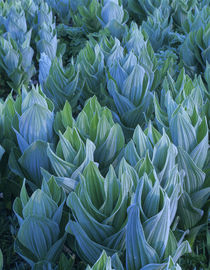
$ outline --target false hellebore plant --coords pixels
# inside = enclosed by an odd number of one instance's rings
[[[14,117],[19,106],[18,104],[20,99],[18,96],[16,99],[16,101],[13,100],[12,93],[6,98],[7,99],[3,102],[0,102],[0,116],[1,114],[0,121],[0,127],[1,131],[0,138],[2,145],[7,153],[10,153],[10,151],[15,145],[16,147],[16,136],[14,131],[12,127],[12,121]]]
[[[165,71],[169,64],[167,61],[160,67],[157,66],[157,60],[153,50],[143,31],[138,26],[136,23],[132,22],[128,33],[125,37],[123,41],[128,52],[124,57],[123,52],[120,45],[111,55],[109,55],[108,61],[111,56],[115,56],[110,60],[107,69],[107,85],[108,91],[114,102],[116,108],[112,108],[115,120],[120,123],[123,128],[125,133],[128,137],[132,136],[133,131],[137,124],[144,126],[152,112],[153,108],[152,104],[153,90],[159,86],[164,75]],[[105,50],[110,45],[105,41],[102,45]]]
[[[104,88],[105,81],[104,78],[104,56],[98,44],[92,41],[88,41],[85,46],[80,52],[77,57],[77,64],[79,64],[81,68],[81,75],[80,79],[84,82],[84,86],[81,98],[82,98],[83,102],[90,97],[94,95],[96,95],[102,103],[106,95]]]
[[[172,15],[175,22],[178,26],[182,27],[182,26],[187,18],[189,14],[193,9],[193,12],[196,8],[197,1],[195,0],[173,0],[171,1]]]
[[[83,109],[78,116],[75,124],[83,140],[89,139],[95,144],[96,148],[94,155],[94,160],[99,163],[99,166],[103,174],[106,173],[111,163],[114,167],[119,155],[125,144],[125,140],[123,132],[119,124],[114,123],[111,112],[107,107],[101,107],[95,96],[89,99]]]
[[[153,15],[148,17],[147,20],[142,23],[142,27],[145,31],[149,37],[150,42],[155,52],[156,52],[165,45],[169,45],[170,40],[172,32],[172,19],[169,20],[169,16],[170,14],[168,9],[163,10],[159,9],[156,9]]]
[[[162,62],[164,63],[159,62],[150,43],[148,39],[148,35],[147,34],[141,26],[140,27],[134,22],[132,22],[129,29],[128,33],[124,37],[123,41],[124,45],[129,53],[133,52],[137,58],[138,62],[145,70],[150,78],[151,88],[152,90],[156,89],[161,85],[162,81],[165,76],[168,69],[171,68],[171,62],[173,63],[172,59],[164,59],[166,60]],[[132,64],[133,59],[130,63],[128,61],[127,65]],[[133,58],[131,57],[130,61]]]
[[[137,62],[136,56],[131,52],[120,62],[116,61],[109,67],[108,74],[108,90],[110,95],[113,99],[115,104],[117,114],[114,112],[114,117],[122,126],[127,134],[130,136],[137,124],[144,125],[148,115],[151,111],[152,99],[152,95],[151,88],[153,81],[153,77],[151,76],[146,68]]]
[[[207,4],[207,1],[205,4],[205,1],[202,1],[204,5],[203,6],[201,10],[197,8],[189,10],[191,11],[189,12],[187,12],[187,17],[182,24],[182,27],[185,33],[186,34],[187,34],[193,31],[197,31],[201,28],[205,28],[206,24],[210,22],[210,8]]]
[[[20,6],[20,2],[14,5],[4,3],[4,10],[2,13],[3,16],[0,16],[0,26],[3,33],[0,39],[0,65],[3,70],[7,74],[9,81],[7,82],[11,88],[12,88],[16,91],[20,90],[22,84],[27,84],[35,72],[35,68],[32,62],[34,51],[30,46],[32,29],[27,32],[27,24],[24,11]]]
[[[175,268],[167,268],[167,264],[173,266],[182,255],[187,252],[190,252],[190,247],[188,242],[177,243],[177,241],[173,233],[170,228],[170,215],[171,217],[170,200],[165,191],[161,188],[158,180],[152,177],[151,178],[145,173],[139,181],[131,206],[128,209],[128,220],[126,234],[126,270],[147,269],[173,269]],[[178,266],[174,269],[180,269]]]
[[[60,139],[57,146],[55,154],[52,150],[49,145],[47,149],[47,154],[50,160],[53,169],[55,173],[55,178],[59,184],[60,184],[69,192],[75,189],[79,179],[79,175],[84,169],[89,162],[94,160],[93,153],[94,155],[95,145],[91,141],[87,139],[85,144],[81,139],[76,127],[73,128],[67,127],[66,131],[63,134],[59,131],[59,137]],[[42,172],[44,177],[47,179],[50,177],[50,174],[43,169]]]
[[[19,8],[18,5],[7,7],[4,13],[2,14],[6,13],[5,16],[1,17],[1,22],[4,26],[7,33],[9,33],[13,40],[15,40],[18,44],[22,44],[25,38],[24,36],[27,35],[27,24],[24,10]]]
[[[183,74],[179,76],[179,81],[176,85],[182,86],[179,94],[179,98],[173,99],[172,94],[170,90],[166,91],[164,101],[162,108],[158,102],[157,96],[154,98],[156,119],[159,126],[165,128],[170,136],[173,143],[178,147],[178,154],[177,159],[179,170],[183,169],[185,173],[183,185],[184,192],[179,201],[178,214],[181,218],[180,226],[186,229],[194,227],[199,221],[203,215],[203,210],[201,210],[209,196],[210,188],[204,188],[205,174],[202,170],[206,162],[209,145],[208,144],[208,129],[206,117],[201,117],[199,107],[199,101],[203,101],[199,97],[199,88],[197,88],[195,96],[195,86],[191,88],[184,87],[180,82],[184,79]],[[189,96],[185,96],[187,92]],[[183,101],[183,96],[185,97]]]
[[[35,39],[36,43],[37,50],[40,54],[41,56],[41,53],[45,53],[52,61],[56,56],[57,48],[58,39],[57,41],[56,26],[54,22],[53,24],[53,19],[52,12],[47,3],[43,2],[40,6],[37,13],[37,26],[36,24],[37,30],[37,34]]]
[[[20,198],[16,198],[13,205],[13,209],[17,217],[20,226],[15,243],[15,251],[34,269],[45,269],[43,266],[47,264],[53,264],[58,257],[62,249],[66,237],[66,233],[62,232],[60,228],[60,224],[62,216],[63,207],[66,197],[65,193],[62,188],[57,185],[55,180],[52,177],[47,183],[44,179],[43,181],[41,189],[38,189],[29,197],[25,187],[25,180],[20,193]]]
[[[103,53],[104,57],[105,63],[107,66],[111,66],[115,61],[120,61],[123,59],[124,55],[124,49],[121,45],[120,41],[116,38],[111,37],[113,36],[102,35],[100,43],[100,47]]]
[[[98,17],[100,13],[101,7],[101,3],[97,0],[89,0],[88,3],[80,3],[82,4],[78,6],[78,12],[76,12],[76,13],[72,11],[72,15],[73,25],[79,28],[84,32],[92,33],[97,32],[101,29],[101,25],[99,21]]]
[[[106,174],[110,164],[117,165],[119,159],[120,159],[122,150],[124,146],[125,142],[124,136],[121,127],[113,121],[111,111],[105,107],[101,107],[95,96],[87,101],[85,106],[78,116],[76,121],[73,119],[70,105],[66,103],[63,110],[57,113],[54,122],[54,128],[60,139],[56,149],[56,153],[53,152],[49,145],[47,153],[56,176],[55,179],[69,191],[75,188],[79,179],[79,175],[90,161],[97,161],[103,174]],[[50,175],[44,170],[42,170],[43,176],[49,179]]]
[[[149,127],[143,132],[140,126],[137,126],[134,132],[132,140],[126,145],[124,152],[124,157],[127,162],[135,168],[140,178],[144,173],[146,173],[151,176],[154,174],[163,189],[167,194],[170,199],[170,203],[171,213],[170,222],[172,223],[174,218],[176,214],[177,209],[178,201],[183,191],[182,192],[183,173],[178,171],[178,167],[176,163],[176,159],[178,151],[174,144],[171,143],[169,138],[163,129],[163,136],[154,128],[149,123]]]
[[[83,170],[89,162],[94,160],[93,154],[94,156],[95,145],[89,140],[83,141],[75,125],[75,120],[73,119],[72,112],[70,104],[66,101],[65,105],[62,111],[57,112],[55,116],[54,125],[54,129],[56,133],[60,139],[56,147],[56,151],[48,144],[47,152],[51,165],[53,169],[52,174],[44,168],[41,169],[43,177],[48,181],[53,174],[56,181],[68,192],[74,190],[77,184],[79,179],[79,175]]]
[[[121,253],[125,247],[125,236],[127,216],[126,210],[130,203],[130,188],[133,180],[125,172],[120,179],[117,178],[113,168],[111,166],[105,178],[103,178],[97,166],[92,162],[90,162],[83,172],[79,183],[75,191],[70,193],[67,199],[67,204],[73,213],[75,221],[70,220],[66,227],[66,231],[74,235],[76,239],[76,245],[77,253],[82,259],[91,264],[96,262],[103,250],[110,256],[117,252]]]
[[[0,100],[0,169],[0,190],[3,192],[4,196],[2,197],[6,198],[6,202],[8,202],[11,195],[12,194],[17,194],[15,195],[16,197],[19,191],[17,188],[18,184],[18,180],[15,185],[13,181],[9,181],[10,177],[9,176],[11,173],[8,166],[8,160],[9,154],[12,148],[16,146],[16,136],[14,130],[13,132],[12,124],[12,120],[14,116],[18,101],[16,100],[20,99],[17,97],[15,102],[12,96],[12,93],[10,93],[5,101]]]
[[[210,22],[209,22],[204,25],[198,30],[191,31],[186,37],[186,38],[180,49],[182,59],[187,70],[192,76],[197,72],[197,73],[205,71],[207,61],[209,64],[210,62],[210,32],[209,30],[210,26]]]
[[[83,86],[79,84],[79,78],[80,68],[78,64],[76,68],[72,58],[71,63],[67,69],[64,69],[62,59],[56,57],[52,62],[47,55],[43,53],[39,61],[39,68],[40,66],[39,75],[39,81],[42,86],[43,91],[46,95],[46,96],[52,100],[55,106],[55,111],[62,109],[67,99],[68,100],[73,109],[77,106],[77,102],[80,96]]]
[[[135,54],[139,61],[145,65],[145,68],[151,69],[152,70],[154,65],[153,61],[154,53],[151,46],[147,36],[140,26],[138,26],[135,22],[131,22],[131,24],[129,30],[125,36],[124,37],[123,42],[128,52],[132,52],[131,51]]]
[[[108,28],[110,32],[113,37],[121,38],[126,30],[126,26],[125,26],[129,16],[127,11],[123,9],[122,2],[121,5],[119,0],[103,0],[103,5],[101,9],[101,16],[98,18],[103,28]]]
[[[47,149],[48,143],[53,144],[54,139],[53,124],[54,118],[53,105],[50,100],[45,97],[40,88],[34,86],[31,91],[27,93],[24,87],[22,90],[22,100],[19,104],[19,108],[17,109],[17,113],[13,119],[13,129],[16,134],[19,149],[15,148],[11,152],[9,160],[9,165],[11,170],[23,178],[25,177],[29,180],[33,187],[40,187],[42,182],[41,167],[50,170],[50,163],[47,154]]]
[[[28,32],[23,43],[24,44],[19,45],[11,38],[9,34],[4,38],[2,35],[0,38],[0,66],[8,76],[8,82],[7,80],[8,85],[16,91],[20,90],[22,85],[27,85],[29,81],[34,74],[35,70],[33,63],[32,65],[33,50],[30,46],[31,32]]]

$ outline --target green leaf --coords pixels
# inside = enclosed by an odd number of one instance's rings
[[[94,264],[100,256],[103,250],[105,250],[108,255],[112,255],[113,252],[114,251],[101,245],[91,240],[82,228],[79,223],[78,223],[71,221],[70,220],[66,227],[66,231],[75,235],[78,243],[76,247],[77,247],[77,251],[80,256],[87,262],[91,264]]]
[[[32,268],[33,266],[36,262],[38,262],[39,259],[34,255],[32,250],[30,250],[30,248],[25,247],[24,244],[21,243],[17,237],[14,242],[14,248],[15,252],[21,256]]]
[[[24,179],[20,194],[21,204],[22,202],[22,207],[26,207],[25,206],[27,203],[29,199],[29,198],[25,185],[25,181],[27,180]]]
[[[115,124],[110,130],[109,134],[105,142],[96,149],[95,153],[95,157],[101,166],[107,166],[112,163],[117,154],[118,154],[123,147],[125,143],[125,140],[123,132],[121,128],[118,124]]]
[[[20,153],[18,149],[17,148],[13,148],[10,153],[8,163],[10,170],[14,173],[19,176],[23,179],[25,178],[24,173],[20,166],[19,162],[18,164],[18,160],[20,157]]]
[[[21,244],[33,253],[38,259],[40,261],[45,259],[49,251],[52,246],[56,241],[58,239],[59,233],[59,229],[58,224],[46,218],[42,217],[28,216],[24,221],[19,229],[17,237]],[[27,257],[27,254],[22,253],[24,254],[19,254]]]
[[[184,229],[188,229],[194,227],[202,217],[203,215],[203,210],[200,209],[195,207],[189,195],[184,191],[182,195],[179,200],[178,205],[177,215],[180,216],[180,226],[184,228]]]
[[[173,256],[173,261],[176,263],[180,257],[184,255],[185,253],[189,253],[191,252],[191,248],[188,242],[189,241],[185,241],[180,244],[182,245],[179,245],[177,249],[175,254]]]
[[[72,114],[72,110],[70,105],[67,100],[63,108],[64,109],[59,112],[57,112],[55,117],[54,124],[54,129],[58,135],[60,130],[62,134],[63,134],[67,128],[68,127],[69,127],[73,128],[74,122],[74,120]]]
[[[118,114],[122,116],[123,115],[129,111],[136,108],[135,107],[126,97],[125,97],[118,93],[118,90],[116,85],[114,81],[113,80],[109,80],[107,85],[109,93],[112,97],[113,98],[118,111]]]
[[[39,92],[39,88],[37,87],[36,89],[33,85],[32,88],[33,89],[29,92],[28,93],[26,89],[23,85],[22,90],[22,97],[21,112],[23,113],[29,109],[34,105],[36,104],[41,106],[42,107],[46,109],[48,109],[48,105],[46,100]],[[39,108],[38,106],[37,109]]]
[[[155,110],[155,116],[158,123],[167,130],[168,126],[168,118],[167,114],[163,111],[158,101],[156,94],[154,94],[154,101],[153,99]]]
[[[152,173],[154,169],[154,167],[150,159],[148,152],[147,151],[146,157],[138,162],[135,167],[136,170],[138,174],[139,178],[141,178],[144,174],[144,173],[148,174],[149,177]]]
[[[124,173],[125,173],[131,177],[133,184],[134,190],[136,189],[139,179],[138,175],[135,169],[127,163],[124,157],[123,157],[121,161],[119,167],[119,169],[118,174],[120,179],[121,177]]]
[[[94,152],[96,148],[93,142],[88,139],[86,140],[85,157],[85,158],[78,168],[73,172],[72,177],[73,179],[77,179],[80,173],[82,173],[85,168],[89,163],[94,161]]]
[[[148,125],[148,129],[147,127],[144,132],[145,134],[150,140],[153,146],[158,143],[158,142],[161,138],[162,136],[158,131],[158,130],[154,128],[151,122],[152,121],[149,121]]]
[[[19,128],[20,136],[22,135],[25,140],[26,140],[28,144],[31,144],[36,141],[39,140],[51,142],[52,141],[53,133],[52,127],[54,119],[54,114],[46,108],[42,107],[42,106],[36,103],[24,112],[19,118]],[[18,142],[19,142],[19,137],[17,132],[17,136]],[[21,146],[20,143],[19,144],[21,150]]]
[[[201,209],[202,207],[203,209],[204,204],[205,204],[209,197],[210,191],[210,187],[206,187],[208,188],[204,188],[191,194],[190,196],[194,206]]]
[[[47,183],[47,184],[49,188],[49,194],[56,203],[58,205],[61,199],[61,190],[55,180],[54,177],[51,177]],[[46,183],[44,180],[43,183]],[[42,188],[43,190],[45,189],[43,188]]]
[[[136,148],[137,152],[141,158],[145,157],[146,156],[146,152],[149,151],[150,155],[152,151],[152,146],[150,141],[149,140],[149,139],[145,134],[139,125],[135,128],[133,136],[133,140],[135,143]]]
[[[52,218],[58,207],[54,201],[43,191],[39,189],[37,189],[32,195],[29,200],[27,204],[25,206],[23,210],[23,215],[24,219],[25,219],[30,216],[33,216],[46,217],[50,219],[52,219]]]
[[[160,182],[162,186],[165,186],[167,179],[168,179],[172,169],[174,168],[176,161],[176,157],[178,153],[177,149],[170,141],[170,140],[163,129],[163,135],[159,141],[155,145],[153,151],[153,155],[152,162],[154,166],[156,169]]]
[[[41,175],[41,171],[40,168],[49,169],[50,167],[50,163],[47,154],[47,146],[48,148],[47,142],[39,141],[35,141],[37,142],[32,143],[25,151],[22,156],[18,159],[20,165],[24,168],[30,177],[33,181],[33,183],[39,187],[41,186],[42,179]]]
[[[125,157],[126,161],[128,161],[130,165],[134,167],[138,162],[141,158],[138,153],[133,140],[130,140],[126,146],[125,145],[124,154],[124,159]]]
[[[173,232],[170,229],[169,234],[169,236],[165,252],[164,257],[165,259],[169,257],[171,255],[175,254],[177,247],[177,241],[175,237]]]
[[[157,253],[156,252],[146,241],[142,225],[140,221],[140,213],[139,209],[137,205],[133,205],[128,208],[128,219],[126,235],[126,269],[129,270],[134,270],[139,269],[144,266],[150,263],[155,263],[159,262],[159,258]]]
[[[124,270],[124,268],[120,259],[117,253],[116,253],[112,256],[111,260],[112,258],[112,265],[114,268],[115,269],[120,270]]]
[[[76,165],[70,163],[62,159],[55,154],[51,149],[49,145],[48,144],[47,151],[47,156],[48,156],[53,167],[56,173],[59,177],[64,177],[71,176],[73,172],[76,169]]]
[[[21,225],[23,221],[22,211],[23,209],[22,203],[20,199],[21,198],[16,198],[13,203],[13,210],[18,219],[19,224]]]
[[[154,215],[143,223],[143,225],[145,236],[149,245],[153,247],[156,251],[161,259],[163,257],[167,244],[169,235],[170,225],[170,201],[166,194],[160,189],[160,200],[163,200],[159,202],[163,204],[161,210],[159,210],[158,214]],[[152,204],[154,209],[155,204],[153,204],[154,200],[154,197],[157,196],[155,193],[151,193],[151,197],[149,197],[150,193],[147,195],[147,199],[152,198],[153,195],[153,200],[151,200],[151,206]],[[142,207],[145,209],[146,205]],[[155,190],[155,185],[154,188]]]
[[[92,216],[91,216],[82,204],[79,199],[76,195],[75,193],[71,193],[68,198],[67,200],[67,204],[72,210],[78,221],[81,225],[85,231],[88,237],[92,240],[99,243],[104,241],[102,240],[108,237],[106,236],[112,234],[113,229],[111,226],[100,223]]]
[[[192,125],[187,113],[184,110],[180,111],[175,111],[169,123],[170,127],[170,131],[172,138],[173,143],[177,146],[182,147],[185,151],[189,153],[193,150],[196,145],[196,134],[195,129]]]
[[[111,258],[109,257],[107,257],[107,255],[105,251],[103,250],[102,254],[101,255],[94,265],[92,266],[94,267],[88,269],[95,270],[110,270],[112,269],[111,264]]]
[[[78,99],[79,99],[81,93],[82,87],[80,88],[78,85],[79,75],[80,71],[79,68],[75,68],[73,61],[71,62],[69,67],[65,70],[62,63],[62,59],[59,59],[55,57],[52,58],[54,58],[51,65],[48,77],[47,78],[43,84],[43,90],[46,95],[52,100],[55,106],[56,110],[62,109],[66,101],[67,100],[73,108],[76,107]]]
[[[202,170],[198,168],[188,153],[183,149],[179,147],[178,148],[178,160],[179,170],[182,169],[184,170],[185,174],[184,180],[183,187],[186,192],[190,194],[193,192],[198,191],[202,186],[204,182],[205,178],[205,174]]]
[[[66,232],[63,237],[58,240],[52,245],[51,246],[46,256],[46,259],[51,262],[56,262],[57,260],[57,259],[62,251],[64,244],[66,240]]]
[[[164,188],[164,189],[169,197],[170,199],[170,209],[171,215],[170,213],[170,218],[171,224],[173,221],[177,211],[177,207],[179,199],[183,191],[183,184],[182,177],[178,170],[178,166],[176,165],[171,171],[168,179],[167,180],[166,185]]]
[[[53,176],[56,181],[59,185],[63,187],[66,192],[68,193],[74,190],[76,187],[78,183],[78,181],[73,179],[69,177],[59,177]],[[43,178],[47,181],[52,177],[52,175],[45,170],[43,169],[41,169],[42,174]]]
[[[190,154],[191,157],[197,166],[201,169],[202,169],[205,163],[207,157],[208,149],[208,129],[207,120],[208,119],[204,118],[199,126],[197,130],[197,145]]]

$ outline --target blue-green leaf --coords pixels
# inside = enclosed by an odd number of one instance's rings
[[[159,262],[159,258],[157,253],[156,252],[146,241],[142,225],[140,221],[140,213],[139,209],[137,205],[133,205],[128,208],[128,221],[126,235],[126,269],[129,270],[134,270],[139,269],[145,265],[149,264],[150,263],[154,263]]]

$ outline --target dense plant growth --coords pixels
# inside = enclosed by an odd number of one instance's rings
[[[210,182],[209,127],[210,119],[210,0],[57,0],[0,0],[0,269],[67,270],[85,269],[90,270],[152,270],[209,269],[209,262]]]

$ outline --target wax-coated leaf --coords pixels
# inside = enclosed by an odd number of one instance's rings
[[[50,168],[50,165],[49,160],[47,154],[47,143],[42,141],[37,141],[33,143],[25,150],[25,151],[18,161],[19,161],[20,165],[25,169],[30,176],[33,181],[35,185],[40,186],[41,184],[41,168],[48,169]]]
[[[144,234],[142,225],[140,221],[140,213],[139,209],[137,205],[132,205],[128,210],[128,220],[126,236],[126,269],[131,270],[139,269],[145,265],[155,262],[159,262],[159,258],[156,252],[147,242]]]
[[[59,233],[59,229],[58,224],[46,218],[42,217],[33,217],[33,216],[25,219],[18,232],[18,240],[36,256],[41,260],[45,259],[47,255],[47,253],[58,237]]]

